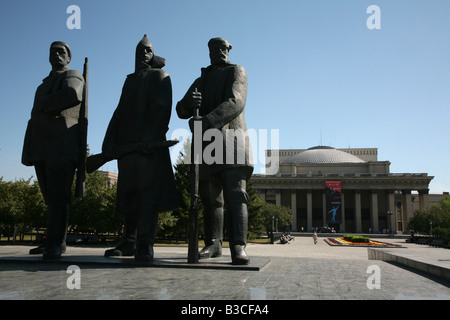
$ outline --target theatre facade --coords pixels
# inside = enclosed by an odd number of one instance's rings
[[[429,185],[433,177],[425,173],[390,173],[390,161],[378,161],[378,148],[357,148],[339,149],[323,146],[318,146],[307,149],[266,150],[266,158],[272,161],[279,161],[278,170],[274,175],[253,175],[251,179],[252,186],[266,202],[291,208],[292,217],[291,231],[312,231],[315,227],[331,226],[338,232],[371,233],[400,233],[407,232],[407,223],[416,209],[424,209],[430,206]]]

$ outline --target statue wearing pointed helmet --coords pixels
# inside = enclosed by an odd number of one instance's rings
[[[136,261],[151,261],[153,257],[153,246],[156,234],[158,219],[158,213],[178,209],[173,171],[168,147],[151,149],[144,147],[139,148],[118,158],[117,212],[124,215],[125,230],[123,242],[118,246],[105,252],[105,256],[134,255]],[[119,103],[111,119],[105,135],[102,147],[102,154],[113,154],[115,149],[119,147],[150,144],[165,141],[171,114],[172,100],[172,91],[171,80],[167,72],[161,69],[165,64],[165,59],[154,54],[153,46],[145,34],[136,48],[135,72],[128,75],[125,81]]]

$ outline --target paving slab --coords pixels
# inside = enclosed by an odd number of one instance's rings
[[[43,262],[42,257],[27,255],[31,246],[0,245],[0,300],[148,300],[159,301],[163,300],[180,301],[182,307],[210,303],[240,303],[247,301],[258,303],[262,301],[325,300],[450,300],[450,283],[441,277],[386,261],[369,259],[368,248],[348,247],[332,247],[320,238],[316,245],[311,237],[297,237],[288,244],[261,244],[249,243],[247,251],[252,262],[261,261],[257,270],[220,267],[197,268],[186,265],[188,246],[175,247],[156,245],[154,258],[163,264],[155,267],[118,263],[90,263],[102,260],[106,247],[68,247],[62,263]],[[413,256],[432,259],[431,252],[437,254],[433,259],[445,264],[450,251],[432,250],[405,243],[404,239],[385,239],[403,244],[405,248],[388,249],[391,254],[409,253]],[[79,263],[81,288],[70,289],[69,282],[71,274],[68,269],[68,263]],[[231,260],[228,248],[223,248],[223,256],[214,263],[231,267]],[[380,288],[371,287],[374,265],[379,269]],[[181,309],[174,308],[173,312],[181,314]]]
[[[408,250],[401,250],[386,248],[368,248],[368,255],[370,260],[377,260],[390,261],[406,267],[432,275],[450,281],[450,249],[419,245],[415,244],[411,244],[408,248]]]
[[[136,267],[149,268],[179,268],[202,269],[224,269],[235,270],[258,271],[270,262],[270,258],[264,257],[253,257],[248,265],[233,265],[228,256],[202,260],[197,263],[189,263],[186,255],[176,252],[160,252],[158,256],[152,262],[138,262],[134,261],[134,257],[108,257],[102,256],[103,249],[91,250],[84,248],[78,248],[70,250],[67,254],[63,254],[61,259],[51,260],[44,260],[41,255],[31,255],[21,248],[9,255],[4,254],[0,255],[0,263],[27,263],[32,264],[41,263],[71,265],[89,265],[136,268]]]

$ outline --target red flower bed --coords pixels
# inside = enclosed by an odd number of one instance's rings
[[[397,247],[402,248],[403,246],[395,244],[379,241],[372,241],[372,240],[368,243],[362,243],[364,242],[359,243],[346,241],[342,239],[336,240],[338,239],[332,238],[328,238],[327,237],[326,242],[331,245],[348,246],[352,246],[359,247],[357,246],[363,247],[361,246],[381,247]]]

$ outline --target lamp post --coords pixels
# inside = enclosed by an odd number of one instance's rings
[[[275,218],[276,217],[272,216],[272,231],[275,231],[274,222]]]
[[[275,243],[274,242],[274,216],[272,216],[272,223],[271,238],[271,244]]]

